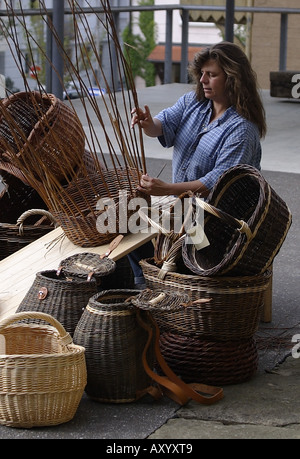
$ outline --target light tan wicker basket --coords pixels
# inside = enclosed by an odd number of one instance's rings
[[[74,417],[83,393],[86,383],[86,367],[83,347],[73,344],[71,337],[60,323],[50,315],[38,312],[25,312],[15,314],[2,320],[0,326],[0,424],[13,427],[28,428],[39,426],[47,426],[60,424],[69,421]],[[32,318],[45,321],[51,325],[26,324],[19,321]]]

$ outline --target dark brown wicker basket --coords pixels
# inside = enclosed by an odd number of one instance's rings
[[[85,149],[85,137],[82,125],[75,111],[52,94],[42,94],[38,91],[26,92],[16,93],[1,101],[0,110],[0,168],[6,170],[20,178],[26,177],[26,171],[35,171],[35,178],[41,183],[50,172],[59,180],[63,179],[69,174],[73,174],[74,170],[78,164],[78,159],[83,157]],[[36,152],[41,161],[42,167],[38,168],[37,161],[32,151]],[[61,155],[61,151],[71,151],[66,162],[67,155]]]
[[[102,402],[119,403],[132,402],[144,395],[151,384],[151,380],[146,373],[142,361],[142,355],[149,334],[138,324],[136,317],[136,310],[128,299],[141,292],[136,290],[119,290],[102,291],[91,298],[76,328],[73,342],[86,348],[87,380],[86,393],[92,398]],[[150,366],[154,364],[153,349],[148,356],[148,362]]]
[[[3,259],[21,249],[32,242],[43,236],[54,229],[56,225],[55,219],[53,217],[48,211],[41,209],[34,209],[24,212],[18,219],[17,224],[4,223],[0,223],[0,260]],[[25,220],[33,217],[37,218],[37,215],[39,218],[35,224],[28,225],[24,225]]]
[[[269,185],[258,170],[250,166],[240,165],[230,169],[222,175],[210,194],[206,203],[201,201],[206,213],[204,228],[206,236],[210,242],[209,246],[198,251],[189,238],[185,238],[182,248],[183,258],[187,267],[196,274],[203,276],[220,276],[224,275],[241,276],[260,274],[269,268],[285,239],[292,221],[292,216],[286,204]],[[197,204],[202,204],[199,199]]]
[[[165,360],[170,367],[183,381],[188,383],[201,381],[202,383],[222,386],[232,384],[240,383],[248,380],[256,374],[258,365],[258,354],[256,344],[254,338],[237,341],[230,340],[221,342],[194,337],[183,336],[175,333],[166,332],[160,335],[160,346],[161,352]]]
[[[246,339],[252,337],[258,328],[261,316],[264,300],[264,294],[270,280],[271,272],[267,271],[260,275],[252,276],[224,277],[213,277],[199,276],[192,274],[183,274],[176,272],[168,272],[163,279],[159,278],[160,268],[156,266],[153,259],[148,259],[140,262],[147,285],[151,290],[158,292],[170,292],[180,294],[187,293],[191,300],[196,301],[192,306],[174,308],[173,313],[159,317],[155,312],[155,318],[162,328],[177,333],[221,341]]]
[[[1,185],[0,194],[0,222],[5,223],[15,224],[19,216],[29,209],[43,209],[47,210],[47,206],[36,190],[23,182],[23,181],[5,171],[0,170],[0,187]],[[27,224],[33,224],[37,219],[28,217]]]
[[[88,281],[75,277],[70,279],[62,273],[59,276],[55,270],[49,270],[37,273],[33,283],[18,307],[17,312],[30,311],[39,311],[51,315],[61,323],[69,334],[72,336],[85,307],[88,303],[90,297],[96,294],[97,290],[97,285],[95,279]]]

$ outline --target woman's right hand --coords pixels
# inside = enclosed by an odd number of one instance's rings
[[[161,136],[162,132],[161,122],[155,118],[153,119],[149,108],[146,104],[143,109],[139,108],[134,108],[131,113],[132,114],[131,125],[132,129],[138,122],[143,129],[146,135],[153,137]]]

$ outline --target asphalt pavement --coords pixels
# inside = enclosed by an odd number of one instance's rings
[[[185,452],[190,440],[203,439],[300,439],[300,355],[298,351],[300,338],[300,296],[298,288],[300,265],[298,253],[300,221],[299,198],[300,160],[299,155],[300,133],[300,100],[275,99],[270,97],[268,91],[262,91],[267,115],[268,133],[263,143],[262,173],[273,188],[287,203],[293,215],[293,222],[287,237],[274,261],[272,319],[270,323],[261,323],[256,337],[259,355],[259,367],[257,373],[248,381],[223,387],[225,398],[209,406],[190,401],[183,407],[166,397],[156,401],[147,395],[135,403],[119,404],[98,403],[84,395],[73,420],[59,426],[29,429],[18,429],[0,426],[0,439],[99,439],[106,440],[105,446],[128,444],[148,439],[146,450],[153,443],[164,440],[177,444],[184,444]],[[177,100],[178,96],[190,88],[186,85],[173,84],[139,90],[139,103],[149,105],[153,114]],[[144,138],[148,173],[156,175],[166,163],[160,178],[168,180],[171,176],[171,151],[160,148],[156,140]],[[84,125],[84,117],[78,102],[74,104]],[[198,448],[198,442],[193,448]]]

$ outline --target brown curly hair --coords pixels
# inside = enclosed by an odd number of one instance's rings
[[[202,67],[209,60],[215,60],[225,73],[227,77],[225,85],[225,89],[231,105],[234,106],[238,113],[258,126],[261,138],[265,136],[267,130],[266,125],[265,110],[259,93],[256,74],[252,68],[247,56],[239,46],[230,42],[223,41],[201,51],[195,55],[194,59],[189,68],[189,73],[196,86],[196,94],[199,101],[205,99],[203,88],[200,82]]]

